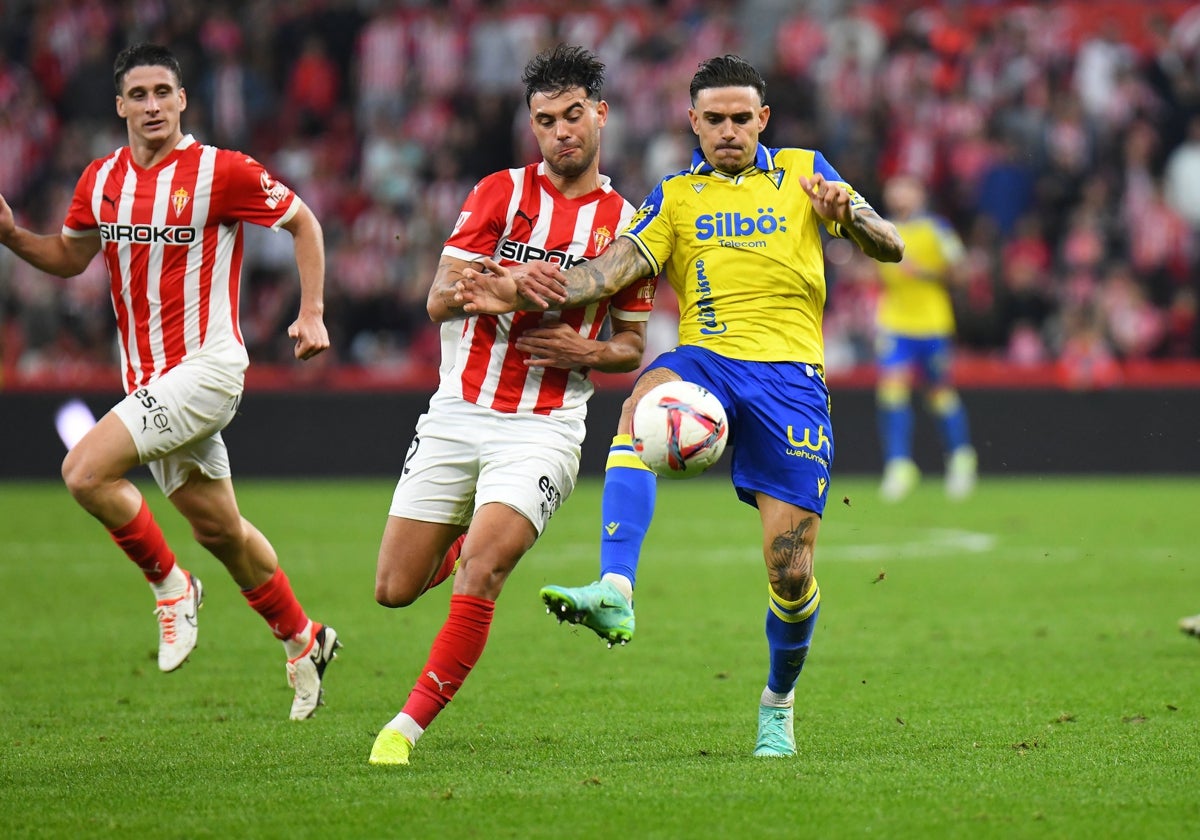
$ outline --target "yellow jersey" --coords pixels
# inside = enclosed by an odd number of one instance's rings
[[[620,235],[630,238],[656,274],[664,273],[680,303],[679,344],[700,346],[730,358],[749,361],[791,361],[823,365],[822,319],[826,293],[821,225],[836,236],[841,230],[817,215],[796,176],[822,173],[826,180],[845,183],[820,152],[795,148],[774,149],[759,145],[753,163],[734,176],[716,171],[696,149],[690,168],[661,180]],[[856,207],[869,207],[867,202],[846,184]]]
[[[952,269],[963,257],[965,246],[947,220],[931,215],[922,215],[895,224],[905,243],[904,257],[900,263],[879,263],[878,270],[882,285],[876,320],[881,329],[897,335],[923,338],[953,335],[955,324],[952,303],[948,285]]]

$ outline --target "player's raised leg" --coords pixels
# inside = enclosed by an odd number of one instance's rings
[[[77,502],[107,528],[113,540],[140,570],[152,589],[159,632],[159,670],[169,672],[181,667],[195,648],[198,636],[198,610],[202,602],[202,587],[200,581],[180,567],[146,501],[139,490],[123,476],[139,462],[138,452],[129,431],[116,412],[110,411],[71,448],[63,462],[62,473],[65,484]]]
[[[633,595],[641,549],[653,516],[656,500],[656,477],[634,452],[631,434],[633,410],[641,396],[658,384],[680,378],[667,368],[649,368],[639,379],[631,395],[623,404],[616,435],[609,450],[602,493],[601,512],[600,580],[581,587],[546,586],[539,593],[548,611],[560,620],[588,627],[611,646],[630,642],[635,629]]]

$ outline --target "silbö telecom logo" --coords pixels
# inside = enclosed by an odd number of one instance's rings
[[[696,218],[696,239],[702,241],[717,237],[723,247],[754,248],[766,247],[766,241],[760,238],[750,239],[752,237],[768,236],[776,232],[787,232],[785,216],[775,217],[772,207],[764,208],[759,208],[757,216],[744,215],[739,212],[728,212],[713,214],[704,214]]]

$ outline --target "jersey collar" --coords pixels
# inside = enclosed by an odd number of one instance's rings
[[[752,168],[757,168],[763,171],[770,171],[776,167],[770,149],[759,143],[756,149],[754,161],[743,170],[734,176],[726,177],[735,177],[747,174]],[[698,175],[712,174],[718,171],[705,159],[701,149],[697,147],[693,152],[690,173]]]

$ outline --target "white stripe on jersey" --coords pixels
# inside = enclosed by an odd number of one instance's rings
[[[162,291],[161,286],[164,248],[158,247],[149,249],[146,296],[149,303],[150,314],[148,336],[152,358],[162,360],[166,355],[163,341],[162,318]],[[150,220],[156,229],[165,225],[167,220],[167,210],[169,206],[170,190],[176,169],[176,164],[172,163],[163,167],[155,180],[155,196]]]
[[[135,323],[135,314],[131,286],[132,273],[130,267],[132,242],[126,242],[117,244],[117,256],[121,277],[120,294],[124,303],[128,325],[128,339],[122,342],[126,368],[135,371],[135,376],[140,377],[141,363],[140,353],[137,344],[138,327]],[[134,166],[128,166],[117,202],[117,219],[119,224],[131,224],[137,180],[137,174]],[[98,188],[103,189],[104,183],[98,181]]]
[[[185,272],[184,303],[187,311],[197,311],[200,294],[199,279],[201,275],[203,254],[212,193],[211,187],[216,158],[216,147],[203,146],[195,193],[192,197],[192,226],[198,233],[197,241],[188,248]],[[185,325],[185,358],[198,351],[201,346],[200,322],[189,320]]]

